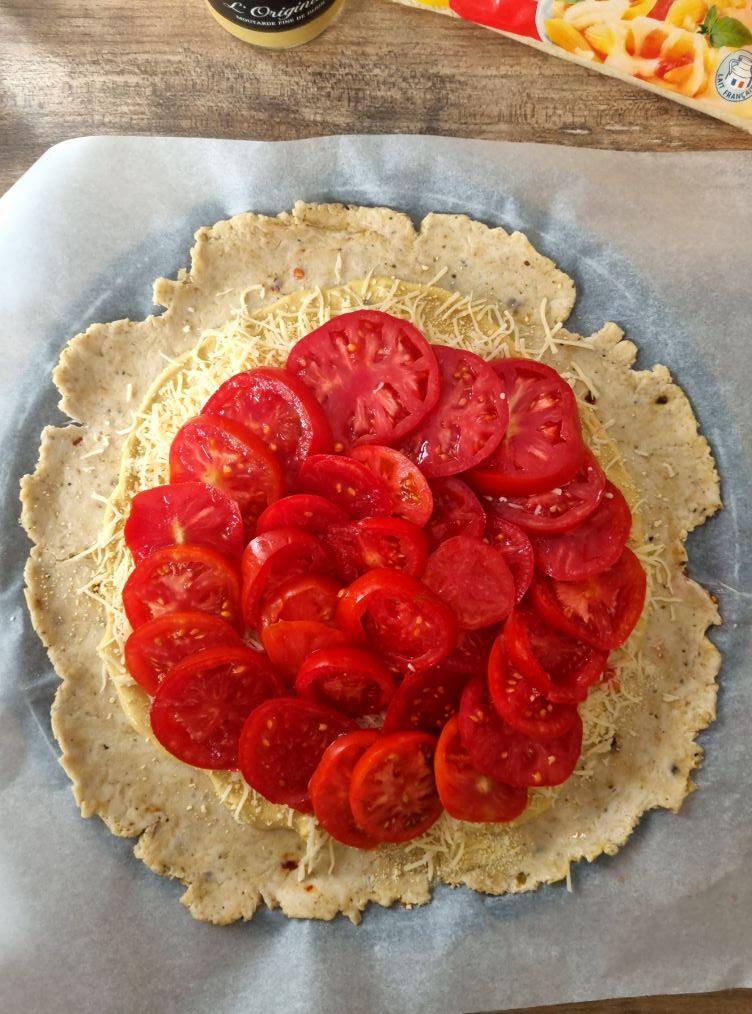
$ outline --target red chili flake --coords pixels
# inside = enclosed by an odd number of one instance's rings
[[[305,275],[305,271],[299,267],[295,267],[293,270],[293,276],[297,279],[302,279]]]

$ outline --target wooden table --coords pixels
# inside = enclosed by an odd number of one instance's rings
[[[204,11],[200,0],[172,0],[159,4],[142,0],[47,0],[42,10],[36,0],[4,0],[0,13],[0,193],[4,192],[50,145],[73,136],[107,133],[279,139],[352,132],[408,132],[631,149],[667,150],[724,148],[752,150],[752,136],[656,96],[550,57],[475,27],[375,0],[350,0],[340,22],[316,42],[297,50],[273,54],[246,46],[219,29]],[[634,999],[545,1009],[564,1014],[751,1014],[752,992],[733,991],[709,996]]]

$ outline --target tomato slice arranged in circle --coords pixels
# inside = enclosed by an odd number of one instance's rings
[[[399,731],[420,731],[438,736],[446,723],[458,710],[462,693],[470,677],[467,673],[446,669],[443,665],[437,668],[407,676],[398,688],[387,710],[384,720],[383,731],[387,733]]]
[[[433,496],[433,511],[426,525],[426,532],[432,549],[453,536],[462,535],[482,537],[486,523],[486,516],[478,498],[468,485],[456,476],[434,480],[431,484]]]
[[[171,668],[190,655],[220,646],[241,646],[242,642],[238,634],[228,623],[216,616],[201,612],[188,611],[165,614],[143,624],[131,633],[124,645],[124,654],[126,667],[133,678],[146,692],[153,696],[162,680]]]
[[[188,545],[167,547],[157,550],[135,567],[127,579],[122,592],[124,610],[129,622],[134,629],[152,619],[170,613],[190,611],[199,611],[218,616],[235,627],[240,626],[240,586],[236,571],[222,555],[204,547]]]
[[[261,639],[265,650],[276,669],[286,677],[288,683],[292,684],[299,669],[311,654],[325,648],[340,647],[349,643],[346,635],[338,628],[316,621],[302,620],[278,621],[261,629]]]
[[[560,581],[542,576],[536,578],[531,589],[533,605],[540,616],[561,632],[603,651],[614,649],[625,643],[639,620],[644,605],[646,590],[646,575],[638,559],[629,548],[625,548],[616,564],[608,569],[581,581]]]
[[[124,528],[124,540],[137,564],[157,549],[170,545],[186,544],[201,545],[217,551],[230,559],[238,559],[244,544],[244,529],[239,507],[233,498],[221,490],[200,481],[184,481],[145,489],[134,496]]]
[[[330,452],[333,444],[331,431],[324,412],[309,388],[284,369],[262,367],[237,374],[223,383],[205,404],[201,414],[219,416],[239,423],[260,439],[279,460],[288,483],[294,481],[301,463],[309,454]]]
[[[261,627],[263,628],[280,621],[291,621],[302,620],[319,622],[331,626],[334,622],[340,585],[332,579],[312,572],[289,579],[277,587],[264,602],[261,611]]]
[[[289,354],[286,369],[309,387],[329,419],[337,452],[362,443],[393,444],[415,428],[432,408],[439,396],[439,372],[433,350],[421,333],[409,322],[377,310],[359,310],[337,316],[298,341]]]
[[[473,765],[470,757],[461,740],[458,717],[454,716],[448,721],[439,738],[435,758],[435,774],[437,789],[444,809],[457,820],[479,823],[499,823],[513,821],[525,810],[528,800],[528,792],[526,788],[510,786],[479,772]]]
[[[397,571],[385,569],[374,569],[361,576],[341,594],[336,621],[353,643],[367,645],[389,665],[404,671],[420,671],[437,665],[451,652],[457,641],[457,624],[453,613],[421,582]]]
[[[293,577],[311,573],[327,576],[331,574],[332,562],[324,545],[314,535],[292,528],[281,528],[260,534],[250,541],[242,554],[241,563],[243,606],[243,613],[246,624],[256,630],[260,626],[262,608],[265,602],[274,595],[282,584]]]
[[[223,490],[237,501],[248,536],[252,532],[257,518],[268,505],[282,495],[284,482],[281,466],[267,446],[247,429],[239,424],[218,416],[196,416],[183,425],[173,440],[169,454],[170,479],[172,483],[197,479]]]
[[[558,785],[565,781],[573,772],[580,754],[582,742],[582,723],[578,713],[569,729],[558,738],[541,742],[514,730],[500,716],[491,702],[485,677],[477,676],[470,681],[464,691],[459,712],[459,727],[462,740],[474,766],[480,771],[503,783],[519,787],[534,787]]]
[[[619,558],[628,540],[632,524],[631,512],[624,496],[613,484],[607,481],[603,496],[595,510],[583,521],[567,531],[557,535],[532,535],[536,564],[541,571],[550,577],[565,581],[582,580],[614,565]]]
[[[542,363],[523,358],[509,358],[494,362],[491,366],[504,385],[509,413],[509,423],[504,437],[494,454],[471,473],[469,480],[474,488],[491,495],[516,496],[543,492],[567,482],[580,467],[585,449],[581,434],[577,404],[572,390],[556,371]]]
[[[606,487],[606,477],[592,454],[588,449],[578,472],[568,482],[542,493],[503,498],[484,502],[489,521],[496,517],[511,521],[531,534],[552,535],[567,531],[581,523],[594,512],[600,503]]]
[[[427,480],[419,468],[412,461],[399,451],[391,447],[368,444],[363,444],[353,448],[350,452],[350,457],[363,464],[383,481],[389,492],[392,506],[391,514],[422,527],[426,524],[433,510],[433,496]]]
[[[312,455],[302,464],[299,475],[299,488],[305,493],[321,496],[336,505],[352,520],[389,515],[392,510],[392,502],[386,485],[380,478],[362,463],[341,455]]]
[[[465,536],[456,536],[443,543],[429,556],[422,579],[455,614],[461,626],[471,629],[478,629],[498,622],[508,616],[515,603],[515,586],[513,577],[502,555],[481,540]]]
[[[499,444],[506,430],[508,414],[503,387],[491,366],[474,353],[445,346],[433,346],[441,374],[441,391],[438,402],[419,427],[404,440],[400,449],[419,466],[424,475],[430,479],[457,474],[478,465],[490,456]]]
[[[311,813],[313,809],[308,789],[308,784],[326,749],[338,736],[357,731],[358,727],[352,720],[332,710],[310,702],[283,696],[263,703],[250,714],[244,725],[240,736],[238,766],[247,784],[271,802],[290,806],[302,812]]]
[[[566,636],[546,622],[531,608],[525,606],[514,611],[505,624],[503,634],[507,657],[548,700],[557,703],[578,703],[586,699],[589,687],[599,681],[607,665],[608,653]]]
[[[502,555],[513,576],[515,587],[515,603],[521,602],[531,584],[535,568],[535,560],[532,543],[524,530],[514,523],[505,520],[496,514],[489,513],[485,534],[488,544]]]
[[[369,518],[349,524],[331,526],[324,539],[333,557],[337,560],[339,572],[344,580],[351,581],[368,570],[379,567],[396,569],[413,577],[420,577],[424,569],[428,553],[426,537],[422,529],[410,522],[399,518],[389,517],[385,518]]]
[[[508,659],[503,635],[499,635],[492,649],[488,667],[488,688],[492,702],[498,713],[511,728],[535,740],[544,741],[562,736],[574,723],[577,713],[576,706],[572,704],[554,703],[546,699],[517,669]]]
[[[315,651],[305,659],[299,669],[295,683],[295,689],[301,697],[333,708],[352,717],[378,714],[385,709],[394,695],[395,687],[393,675],[372,655],[359,649],[348,647],[327,647]]]
[[[377,841],[397,843],[407,841],[424,833],[439,818],[442,808],[436,788],[433,767],[436,739],[424,733],[416,732],[398,732],[381,737],[363,754],[353,770],[350,788],[350,803],[355,822]]]
[[[241,645],[215,648],[192,655],[176,665],[160,683],[150,709],[151,726],[155,736],[165,749],[187,764],[204,769],[235,769],[238,765],[238,746],[242,728],[249,714],[262,702],[281,693],[282,688],[263,655]]]
[[[456,647],[441,664],[441,668],[464,674],[468,676],[480,673],[485,674],[487,670],[487,664],[492,646],[501,628],[500,624],[476,630],[462,629],[459,635]]]
[[[266,508],[256,522],[256,535],[278,528],[297,528],[314,535],[323,535],[332,524],[345,524],[348,520],[348,515],[333,503],[321,496],[310,494],[294,494],[279,499]]]
[[[363,754],[380,737],[377,731],[361,730],[341,736],[327,747],[309,783],[309,791],[316,820],[333,838],[343,844],[360,849],[371,849],[377,846],[378,842],[361,829],[355,820],[350,806],[349,795],[352,774],[356,764]]]

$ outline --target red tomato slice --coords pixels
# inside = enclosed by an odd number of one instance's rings
[[[599,681],[607,664],[608,652],[598,650],[580,641],[569,638],[552,627],[528,606],[514,610],[504,626],[504,642],[508,658],[547,699],[555,703],[579,703],[587,697],[588,688]]]
[[[323,497],[310,494],[296,494],[278,499],[263,511],[256,523],[256,535],[278,528],[294,527],[315,535],[324,535],[331,525],[347,523],[348,517],[344,511]]]
[[[137,564],[157,549],[165,546],[186,543],[208,547],[233,560],[238,558],[244,546],[244,530],[239,508],[235,500],[221,490],[200,481],[187,481],[143,490],[134,496],[124,528],[124,540]]]
[[[441,375],[441,393],[437,404],[419,426],[401,445],[401,450],[418,465],[425,476],[431,478],[455,475],[476,466],[489,457],[499,444],[507,426],[508,413],[502,384],[489,364],[473,353],[445,346],[433,346]]]
[[[398,688],[387,710],[382,731],[389,733],[401,730],[424,732],[438,736],[446,723],[458,710],[462,693],[469,679],[468,673],[448,670],[442,663],[440,667],[408,676]]]
[[[363,464],[383,481],[389,492],[392,507],[391,513],[420,527],[426,524],[433,510],[433,498],[428,482],[419,468],[408,458],[398,450],[384,446],[363,444],[350,450],[350,457]]]
[[[386,569],[376,569],[364,574],[349,586],[341,596],[336,618],[339,625],[353,643],[368,644],[387,664],[403,671],[420,671],[434,667],[450,653],[457,640],[457,624],[453,613],[421,582],[397,571]]]
[[[164,677],[171,668],[192,654],[225,645],[233,647],[243,645],[239,635],[228,623],[216,616],[194,611],[173,613],[160,616],[143,624],[129,636],[124,645],[125,663],[129,673],[143,689],[153,696]]]
[[[283,494],[283,476],[280,464],[268,448],[247,429],[239,424],[218,416],[196,416],[183,425],[173,440],[169,454],[170,480],[176,482],[197,479],[221,489],[236,500],[240,509],[247,536],[252,532],[257,518],[268,505]]]
[[[509,424],[504,437],[495,453],[470,475],[468,481],[481,492],[492,495],[513,496],[545,492],[568,481],[580,467],[585,449],[582,439],[577,404],[572,390],[556,371],[542,363],[520,358],[509,358],[492,363],[493,369],[505,385],[509,415]]]
[[[304,620],[333,625],[337,607],[340,585],[332,579],[315,574],[304,574],[287,580],[277,588],[264,603],[261,610],[261,627],[264,628],[280,621],[289,621]]]
[[[438,741],[435,758],[435,776],[438,793],[444,808],[454,819],[478,823],[501,823],[514,820],[525,810],[528,800],[528,791],[524,788],[508,786],[480,772],[473,766],[470,756],[461,741],[458,716],[454,716],[447,723]]]
[[[391,498],[384,482],[362,463],[337,455],[313,455],[300,468],[298,485],[301,491],[323,497],[336,505],[351,519],[356,520],[369,517],[388,516],[392,510]]]
[[[379,737],[378,731],[362,730],[341,736],[327,747],[309,783],[309,791],[316,820],[333,838],[343,844],[360,849],[372,849],[379,843],[363,831],[356,822],[350,806],[349,795],[352,773],[356,764],[363,754]]]
[[[192,655],[176,665],[161,682],[151,705],[150,718],[154,735],[164,748],[185,763],[204,769],[236,769],[238,765],[238,747],[241,730],[248,715],[262,702],[281,693],[282,688],[263,655],[242,646],[215,648]]]
[[[522,528],[512,522],[506,521],[497,514],[489,513],[485,534],[488,544],[501,553],[512,574],[515,586],[515,603],[521,602],[531,583],[534,574],[535,564],[533,549],[530,539]]]
[[[291,684],[300,668],[309,655],[322,649],[347,645],[347,637],[339,629],[316,621],[300,620],[280,621],[262,629],[261,638],[263,645],[272,663],[287,679]]]
[[[157,550],[135,567],[123,587],[123,605],[127,618],[134,629],[152,619],[170,613],[192,611],[199,611],[218,616],[237,628],[240,624],[240,588],[237,573],[222,555],[204,547],[185,545],[167,547]]]
[[[510,662],[507,656],[503,635],[499,635],[490,654],[488,670],[488,688],[492,702],[498,713],[511,728],[537,741],[546,741],[563,736],[575,722],[577,711],[575,704],[553,703],[545,698]]]
[[[582,723],[578,714],[569,730],[557,739],[539,742],[514,730],[501,718],[491,702],[485,678],[479,676],[472,679],[464,691],[459,712],[459,726],[462,742],[476,768],[483,773],[506,784],[519,787],[537,787],[561,784],[572,774],[580,755],[582,738]]]
[[[262,606],[279,588],[284,582],[296,576],[311,573],[327,576],[332,572],[332,563],[325,547],[316,537],[293,528],[282,528],[260,534],[250,541],[243,553],[241,560],[243,599],[243,613],[246,624],[255,629],[260,627]]]
[[[361,650],[348,647],[335,647],[319,649],[305,659],[299,669],[295,683],[295,689],[301,697],[326,705],[352,717],[377,714],[384,711],[395,692],[394,678],[384,665],[371,655]]]
[[[607,481],[602,499],[594,511],[583,521],[570,530],[557,535],[533,535],[532,540],[537,567],[550,577],[565,581],[582,580],[614,565],[619,558],[628,540],[632,524],[632,516],[626,500],[617,487]]]
[[[308,790],[308,784],[326,749],[338,736],[357,731],[358,727],[353,721],[332,710],[313,703],[292,698],[279,698],[263,703],[248,716],[240,736],[238,766],[247,784],[271,802],[288,805],[299,811],[311,813],[313,808]]]
[[[416,427],[436,403],[439,395],[439,371],[432,348],[420,332],[408,322],[376,310],[359,310],[336,317],[298,341],[289,354],[286,368],[312,390],[330,422],[336,450],[341,451],[360,443],[394,444]]]
[[[479,500],[467,484],[457,477],[435,479],[431,484],[433,495],[433,511],[426,527],[430,548],[434,549],[440,544],[453,536],[460,535],[479,537],[483,535],[486,522],[486,516]]]
[[[436,738],[420,732],[399,732],[380,737],[362,756],[353,770],[350,789],[350,804],[356,823],[375,839],[382,842],[404,842],[421,835],[434,823],[441,813],[442,806],[436,789],[433,766]]]
[[[427,559],[423,580],[443,602],[452,609],[461,625],[469,629],[478,629],[496,623],[510,614],[515,602],[515,586],[513,577],[502,555],[481,540],[465,536],[456,536],[441,544]]]
[[[345,581],[352,581],[360,574],[377,567],[390,568],[401,571],[413,577],[420,577],[424,569],[428,553],[426,536],[421,528],[400,518],[371,518],[349,524],[331,526],[324,539],[337,563],[340,574]]]
[[[238,422],[260,439],[279,460],[287,482],[292,483],[303,460],[310,454],[329,452],[332,448],[332,435],[326,416],[310,389],[285,370],[268,367],[263,367],[237,374],[223,383],[202,409],[202,414],[218,416]]]
[[[461,629],[456,647],[442,663],[441,668],[470,676],[478,673],[485,674],[487,670],[487,664],[491,648],[500,629],[499,624],[477,630]]]
[[[476,23],[494,28],[520,36],[525,36],[541,42],[536,21],[538,0],[449,0],[449,7],[462,18]]]
[[[541,576],[534,581],[531,590],[534,604],[538,613],[554,627],[568,636],[585,642],[602,651],[607,651],[623,645],[638,622],[644,605],[646,590],[646,575],[639,561],[629,548],[625,548],[616,564],[607,570],[582,581],[563,582]]]
[[[601,501],[606,485],[605,475],[589,450],[585,454],[581,467],[569,482],[542,493],[485,501],[485,509],[490,520],[496,517],[511,521],[531,534],[550,535],[564,532],[579,524],[595,511]]]

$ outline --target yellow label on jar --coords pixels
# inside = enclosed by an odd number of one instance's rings
[[[310,41],[326,29],[339,14],[344,4],[344,0],[267,0],[261,3],[254,0],[206,0],[210,13],[227,31],[246,42],[269,48],[290,48]]]

